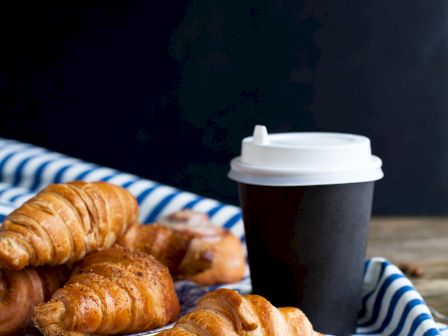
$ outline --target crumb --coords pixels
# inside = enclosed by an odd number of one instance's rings
[[[407,263],[398,264],[400,269],[404,274],[409,276],[413,278],[419,278],[423,276],[424,274],[423,270],[421,267]]]

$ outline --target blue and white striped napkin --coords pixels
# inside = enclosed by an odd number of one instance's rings
[[[95,181],[102,180],[122,186],[135,195],[140,206],[140,221],[148,224],[160,217],[181,209],[187,208],[208,213],[213,223],[231,230],[235,234],[245,243],[244,229],[239,208],[183,191],[126,173],[89,163],[25,143],[0,138],[0,223],[7,214],[27,200],[49,183],[57,183],[75,180]],[[381,258],[373,258],[366,261],[362,307],[359,317],[356,335],[414,335],[419,336],[448,335],[448,328],[435,322],[428,307],[410,282],[397,267]],[[180,283],[176,286],[185,307],[192,307],[203,290],[190,283]],[[240,283],[223,285],[246,293],[252,289],[248,272]]]

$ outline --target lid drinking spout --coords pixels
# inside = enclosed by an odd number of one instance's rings
[[[263,125],[256,125],[254,129],[253,136],[253,143],[260,144],[265,144],[269,142],[269,136],[267,130],[267,128]]]

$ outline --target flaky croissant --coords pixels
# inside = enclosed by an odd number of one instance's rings
[[[240,240],[229,231],[211,224],[206,214],[196,212],[188,210],[183,210],[161,219],[155,225],[135,225],[119,240],[119,244],[134,250],[140,250],[150,254],[168,267],[175,278],[191,280],[203,285],[209,285],[239,281],[244,274],[245,266],[245,260]]]
[[[47,267],[39,268],[28,267],[21,271],[12,271],[0,270],[0,336],[22,335],[28,328],[32,326],[31,319],[34,306],[48,300],[55,291],[62,286],[67,277],[68,270],[61,266],[52,268]]]
[[[322,335],[314,331],[311,324],[302,311],[297,308],[290,307],[276,308],[266,299],[257,295],[240,295],[235,291],[227,289],[219,289],[208,293],[200,299],[194,311],[180,318],[173,328],[160,333],[159,336],[234,336],[238,335],[253,336],[313,336]]]
[[[69,183],[50,185],[10,214],[5,220],[0,230],[0,267],[18,270],[22,269],[28,265],[38,266],[43,265],[58,265],[66,263],[72,263],[81,259],[88,253],[95,250],[101,250],[112,246],[121,235],[132,225],[138,221],[138,206],[134,197],[123,188],[103,182],[89,183],[78,181]]]
[[[180,309],[172,279],[167,268],[150,255],[140,252],[132,252],[120,246],[116,246],[107,250],[94,252],[85,257],[78,265],[65,286],[61,289],[57,290],[50,301],[36,307],[34,320],[37,327],[45,336],[76,336],[96,334],[108,335],[139,332],[162,326],[172,321],[177,315]]]

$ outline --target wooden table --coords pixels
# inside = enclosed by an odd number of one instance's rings
[[[411,217],[407,218],[399,217],[374,217],[370,226],[367,256],[379,256],[384,257],[398,265],[403,263],[413,265],[422,269],[423,275],[417,278],[410,278],[429,306],[448,317],[448,217]],[[442,316],[439,321],[447,323]]]

